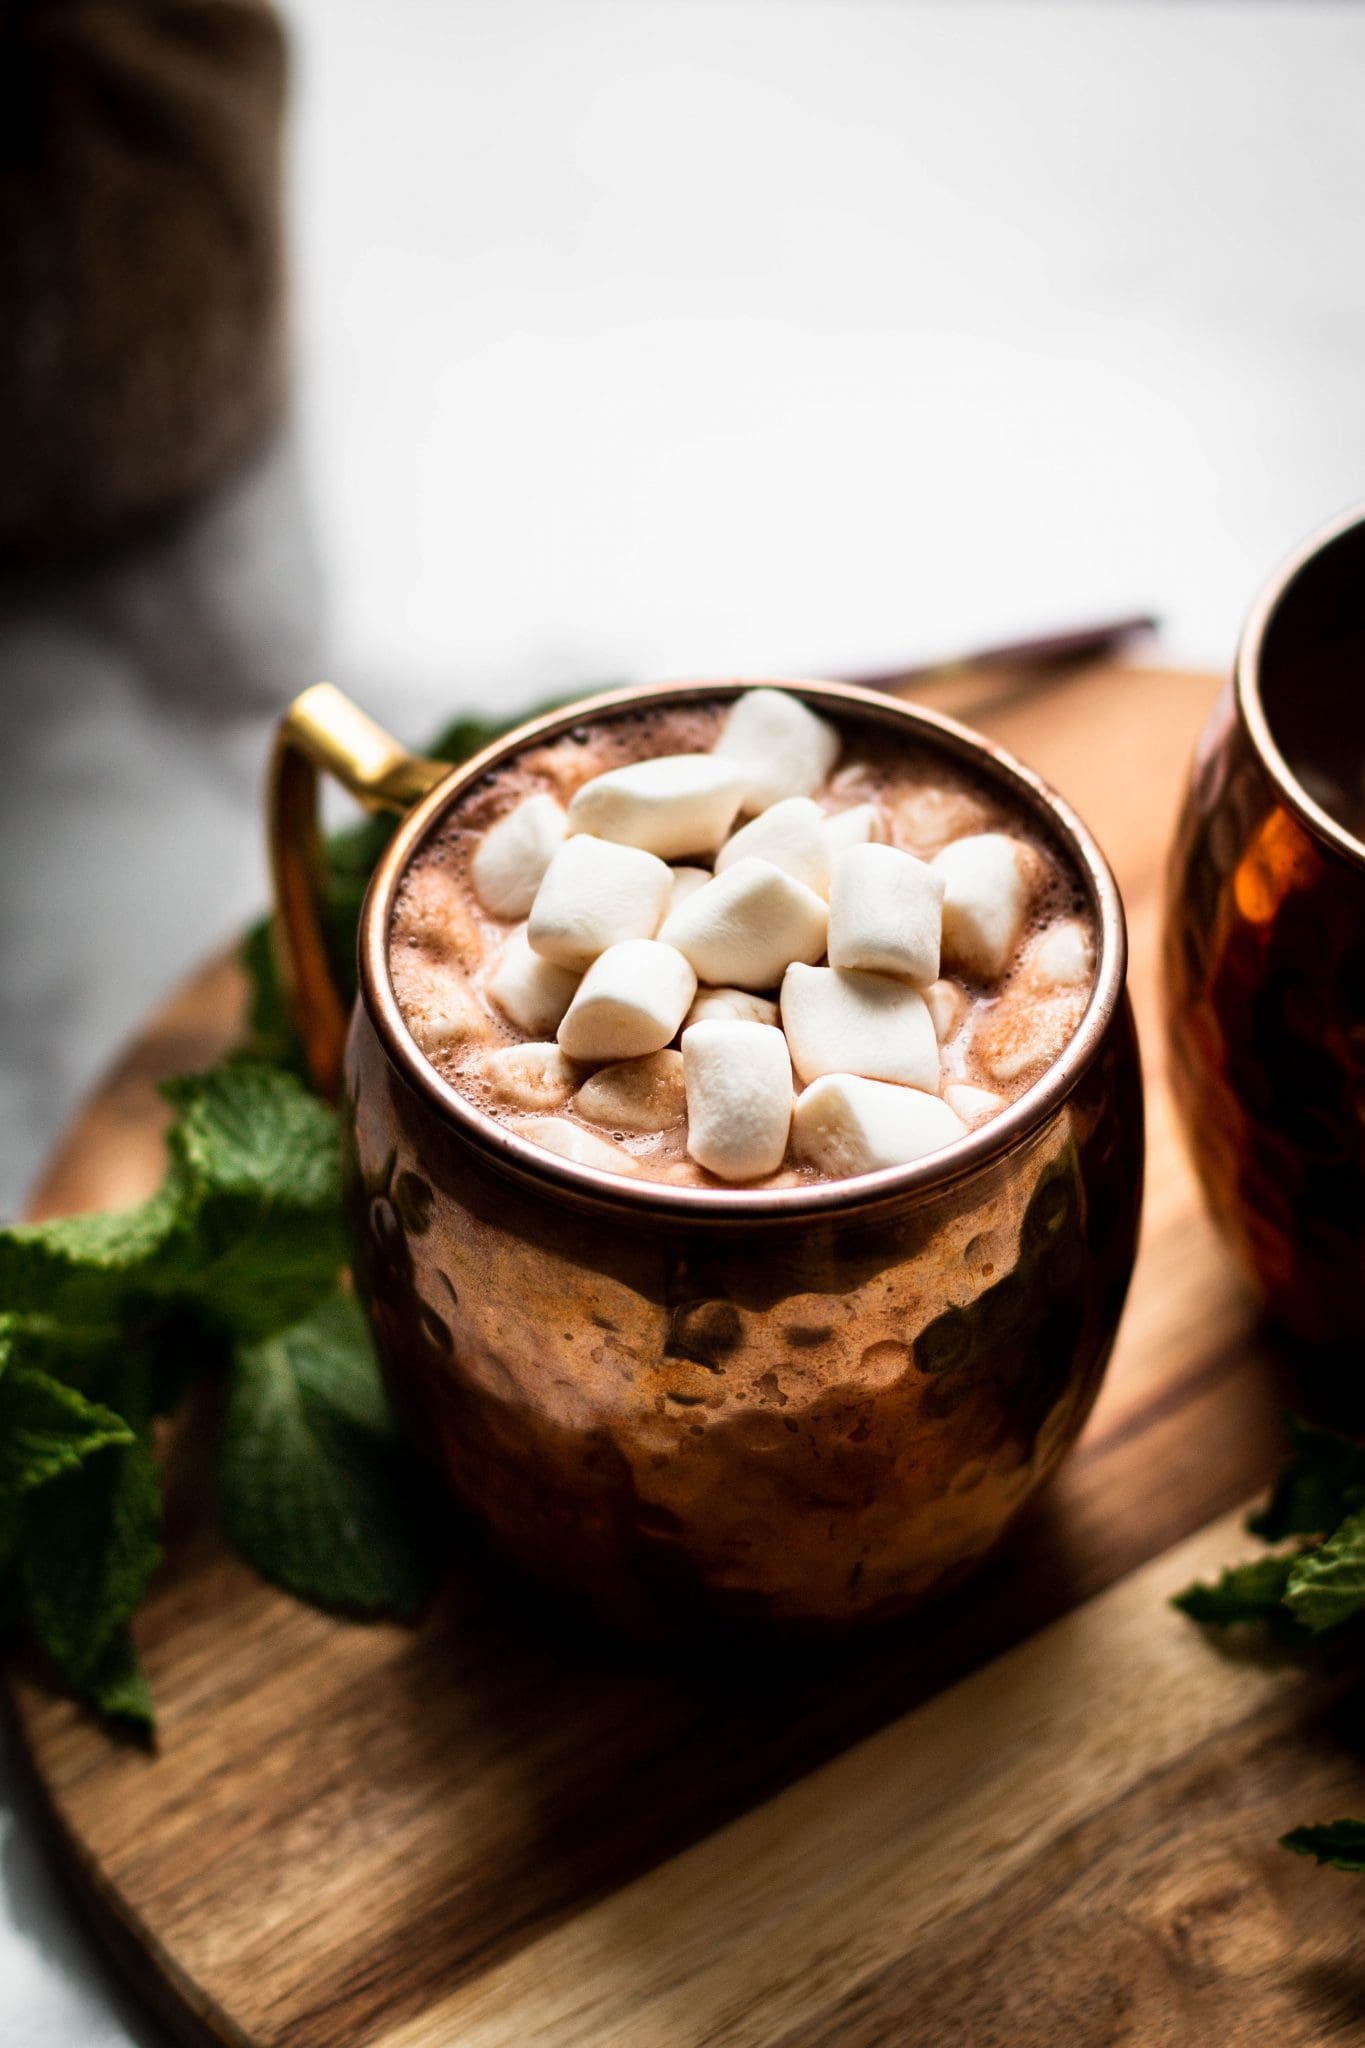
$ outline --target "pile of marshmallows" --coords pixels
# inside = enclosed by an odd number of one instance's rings
[[[642,759],[587,780],[564,809],[550,795],[529,796],[483,834],[470,863],[474,892],[493,916],[527,920],[508,940],[486,986],[492,1000],[530,1039],[557,1041],[505,1049],[491,1059],[543,1065],[547,1085],[554,1062],[613,1063],[598,1077],[599,1113],[643,1128],[639,1107],[663,1093],[679,1030],[689,1155],[726,1182],[750,1182],[776,1173],[792,1141],[797,1158],[834,1177],[910,1162],[957,1139],[999,1099],[965,1086],[941,1090],[939,1041],[933,1004],[942,951],[971,976],[990,981],[1009,965],[1028,915],[1038,858],[1024,843],[995,831],[958,839],[928,862],[883,843],[875,804],[828,813],[812,798],[839,755],[839,734],[792,694],[760,687],[736,699],[713,751]],[[631,1171],[631,1155],[558,1116],[531,1119],[520,1128],[547,1147],[588,1164]],[[670,867],[684,856],[713,863]]]

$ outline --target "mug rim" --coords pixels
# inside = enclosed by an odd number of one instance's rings
[[[594,694],[525,722],[451,770],[403,818],[375,868],[361,912],[358,954],[360,999],[387,1057],[404,1079],[494,1164],[520,1177],[614,1209],[650,1210],[679,1222],[768,1223],[797,1221],[945,1190],[1013,1153],[1061,1108],[1097,1055],[1125,994],[1127,961],[1127,925],[1117,881],[1092,834],[1066,800],[1004,748],[941,713],[851,685],[822,681],[746,677],[672,680]],[[1087,892],[1097,924],[1096,966],[1089,1001],[1070,1039],[1054,1061],[1012,1103],[956,1141],[906,1165],[779,1189],[684,1186],[587,1167],[537,1145],[485,1113],[438,1073],[406,1028],[392,985],[387,938],[396,888],[411,856],[438,818],[471,786],[528,746],[555,738],[592,719],[660,704],[727,700],[757,687],[781,688],[847,722],[867,721],[904,727],[905,736],[940,748],[998,785],[1001,781],[1061,842]]]
[[[1358,503],[1318,528],[1283,559],[1259,592],[1239,638],[1233,673],[1235,702],[1256,754],[1282,802],[1306,829],[1356,866],[1365,866],[1365,844],[1315,801],[1295,775],[1275,740],[1261,693],[1261,675],[1264,644],[1272,622],[1299,576],[1330,546],[1357,527],[1365,527],[1365,503]]]

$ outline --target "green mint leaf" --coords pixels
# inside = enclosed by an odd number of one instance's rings
[[[183,1189],[169,1181],[154,1197],[130,1210],[74,1216],[0,1231],[0,1310],[8,1320],[32,1314],[88,1332],[94,1337],[116,1330],[128,1302],[155,1284],[158,1274],[174,1265],[176,1246],[186,1216]]]
[[[1296,1557],[1285,1593],[1285,1602],[1295,1617],[1315,1634],[1341,1625],[1365,1609],[1365,1510],[1348,1517],[1323,1544]]]
[[[1365,1446],[1330,1430],[1313,1426],[1291,1418],[1288,1424],[1292,1456],[1278,1478],[1267,1505],[1248,1519],[1248,1529],[1270,1543],[1295,1535],[1322,1535],[1336,1528],[1344,1518],[1365,1506]]]
[[[11,1366],[0,1378],[0,1498],[15,1499],[79,1467],[99,1450],[132,1444],[135,1434],[120,1416],[43,1373],[25,1366]]]
[[[259,1064],[228,1062],[204,1074],[170,1082],[164,1091],[180,1112],[168,1139],[174,1179],[189,1190],[192,1209],[188,1262],[177,1275],[178,1285],[209,1323],[231,1338],[248,1339],[266,1335],[303,1315],[333,1287],[347,1252],[341,1215],[339,1138],[334,1115],[293,1076]]]
[[[421,1495],[407,1455],[395,1439],[363,1315],[351,1297],[337,1294],[304,1322],[236,1354],[219,1456],[220,1490],[224,1526],[235,1547],[265,1578],[306,1600],[343,1614],[411,1616],[423,1605],[435,1576],[422,1528]]]
[[[1283,1601],[1296,1559],[1290,1555],[1261,1558],[1224,1572],[1214,1584],[1195,1583],[1173,1598],[1172,1604],[1196,1622],[1216,1626],[1263,1621],[1283,1614]]]
[[[1321,1865],[1327,1865],[1349,1872],[1365,1872],[1365,1819],[1343,1818],[1326,1823],[1298,1827],[1280,1838],[1281,1845],[1297,1854],[1313,1857]]]
[[[103,1715],[141,1732],[150,1733],[155,1726],[155,1714],[150,1687],[129,1630],[124,1626],[113,1636],[95,1667],[81,1679],[78,1689],[82,1696]]]
[[[134,1435],[131,1441],[101,1449],[74,1468],[36,1488],[26,1499],[20,1536],[19,1569],[27,1615],[41,1643],[78,1690],[93,1682],[111,1645],[138,1605],[160,1554],[160,1491],[150,1449],[143,1439]]]
[[[340,1187],[335,1120],[330,1110],[290,1077],[262,1064],[228,1062],[201,1073],[182,1076],[164,1084],[162,1092],[180,1112],[167,1139],[171,1160],[198,1199],[241,1197],[255,1204],[283,1206],[303,1210],[324,1209],[339,1202]]]

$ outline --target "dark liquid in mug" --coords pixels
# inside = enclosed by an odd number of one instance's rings
[[[1322,558],[1317,574],[1292,587],[1266,638],[1261,665],[1260,696],[1270,731],[1292,774],[1308,795],[1342,827],[1365,845],[1365,631],[1355,630],[1341,617],[1340,606],[1348,603],[1358,616],[1365,604],[1365,593],[1356,577],[1338,593],[1334,558],[1341,544]]]

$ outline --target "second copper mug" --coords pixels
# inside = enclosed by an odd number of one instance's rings
[[[487,1117],[439,1076],[407,1033],[389,977],[388,936],[394,898],[409,857],[466,792],[526,747],[657,704],[732,699],[745,685],[683,683],[593,699],[522,728],[455,770],[413,759],[326,684],[304,693],[283,722],[274,775],[273,834],[282,957],[318,1081],[340,1088],[355,1272],[397,1406],[457,1492],[519,1562],[636,1627],[722,1621],[839,1624],[893,1615],[952,1584],[986,1555],[1075,1441],[1108,1360],[1132,1266],[1142,1175],[1141,1079],[1125,985],[1125,925],[1115,881],[1089,833],[1061,799],[1000,750],[943,718],[844,686],[784,683],[871,751],[885,735],[959,765],[1050,838],[1075,871],[1095,917],[1098,962],[1090,1004],[1063,1054],[1016,1102],[939,1155],[858,1178],[768,1191],[678,1186],[602,1173],[548,1152]],[[315,896],[317,766],[327,767],[371,808],[409,808],[374,875],[360,924],[358,998],[348,1021],[329,979]]]
[[[1280,569],[1254,608],[1239,647],[1233,680],[1216,705],[1198,747],[1170,869],[1165,954],[1166,997],[1173,1084],[1196,1164],[1215,1218],[1277,1321],[1314,1345],[1365,1340],[1365,512],[1355,510],[1312,539]]]

